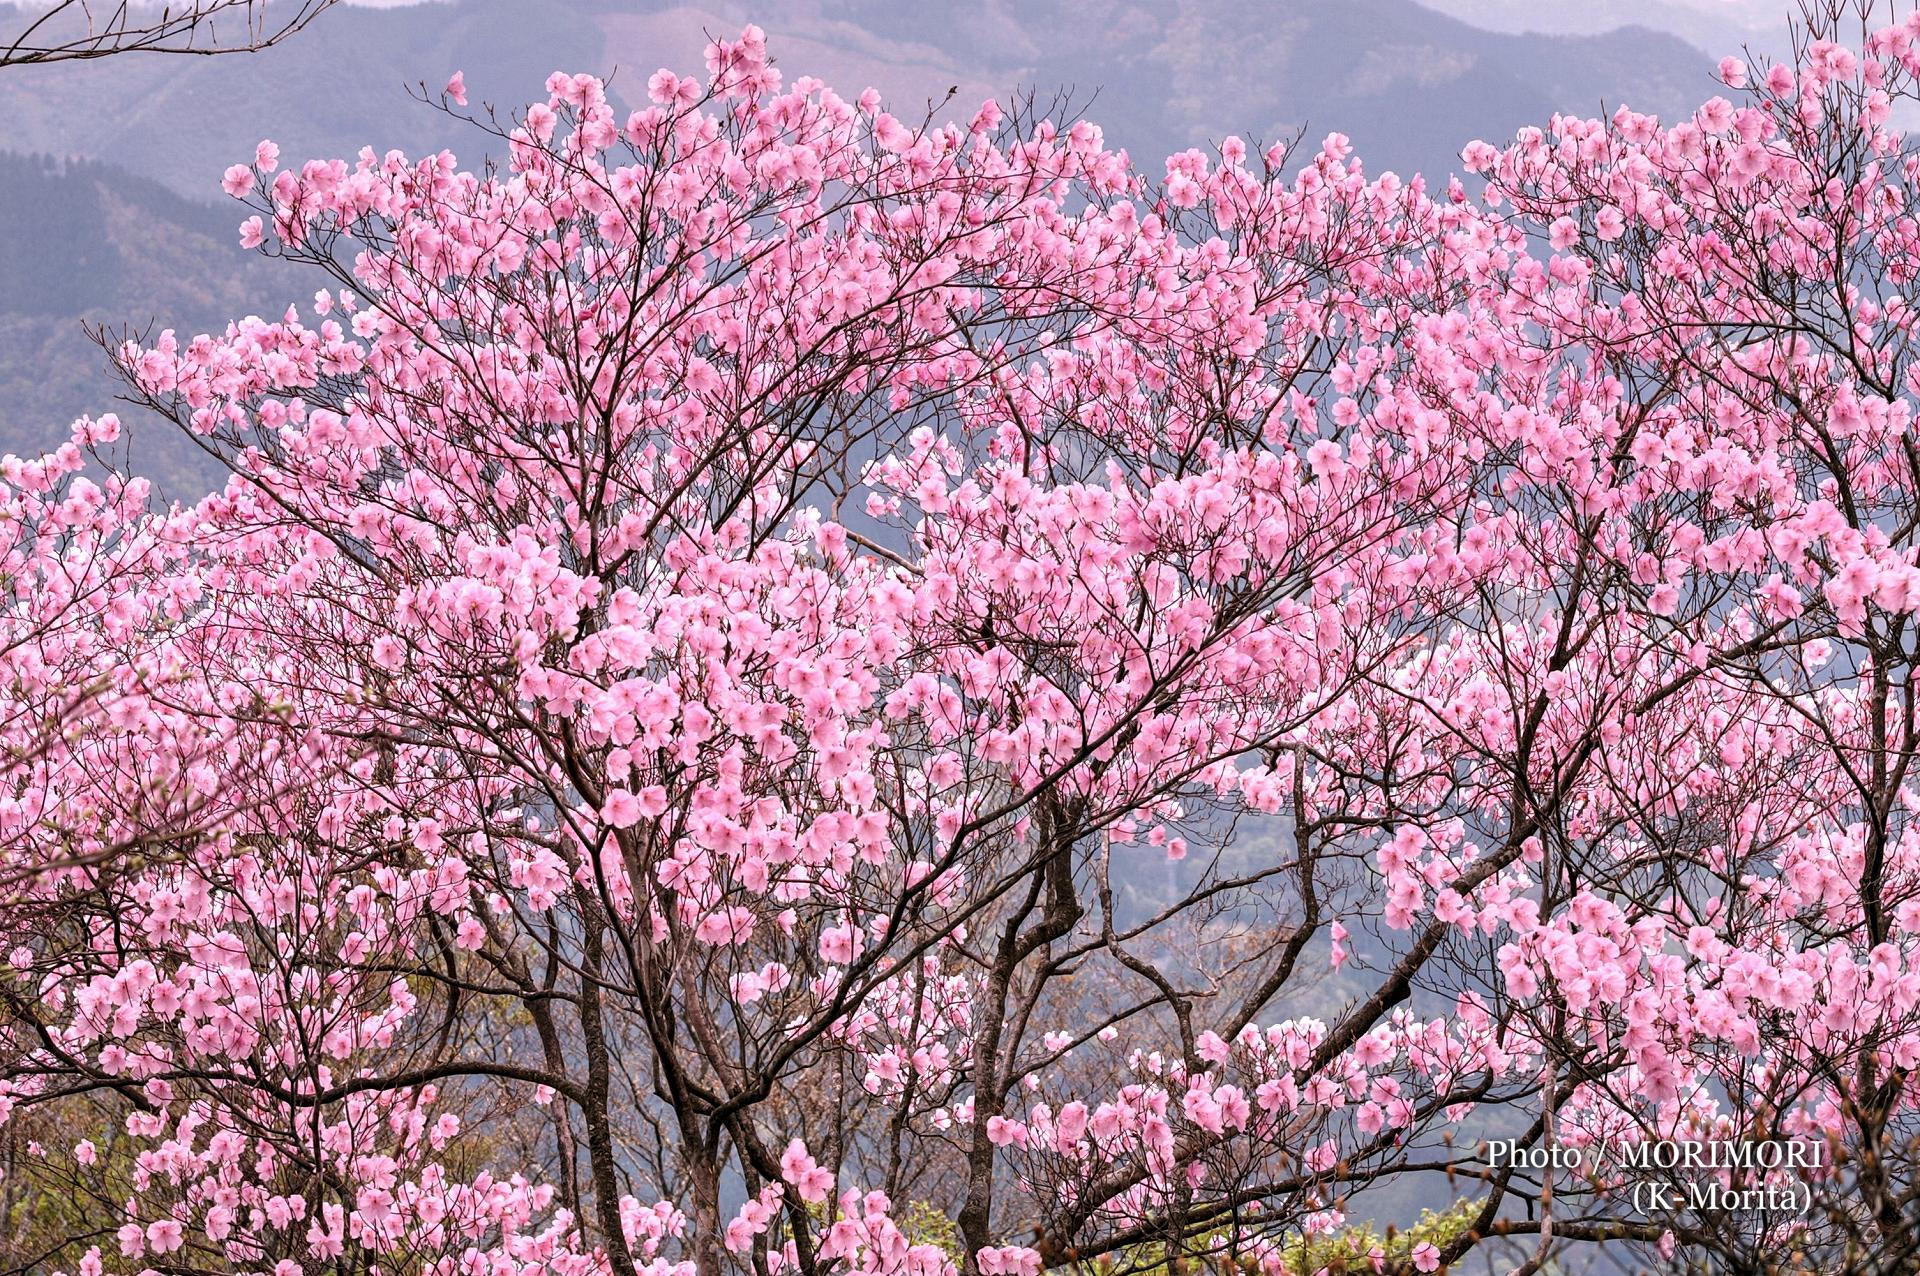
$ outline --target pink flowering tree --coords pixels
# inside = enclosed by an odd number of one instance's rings
[[[447,958],[412,972],[458,1004],[524,1023],[508,1070],[444,1033],[428,1068],[373,1054],[354,1085],[369,1093],[476,1077],[549,1090],[556,1199],[618,1272],[666,1246],[698,1267],[951,1262],[888,1217],[896,1198],[952,1211],[964,1264],[995,1271],[1206,1233],[1247,1198],[1251,1164],[1297,1159],[1303,1130],[1330,1150],[1351,1124],[1296,1083],[1240,1094],[1209,1069],[1292,989],[1325,981],[1328,927],[1366,914],[1367,879],[1330,861],[1381,819],[1324,776],[1309,742],[1351,728],[1341,701],[1404,654],[1412,599],[1389,575],[1394,555],[1464,489],[1436,417],[1389,390],[1411,325],[1464,287],[1449,228],[1471,216],[1393,178],[1369,180],[1335,139],[1297,176],[1237,145],[1181,157],[1150,187],[1083,122],[1064,129],[983,109],[967,126],[911,126],[805,79],[786,89],[754,33],[714,49],[706,84],[660,73],[649,107],[617,122],[596,80],[563,77],[505,133],[511,166],[495,177],[387,156],[280,171],[270,145],[227,183],[260,206],[244,235],[336,276],[317,316],[123,352],[135,389],[231,461],[236,480],[199,510],[234,629],[289,656],[287,696],[332,740],[388,742],[397,768],[462,778],[471,808],[432,815],[408,791],[352,793],[334,825],[383,819],[425,872],[467,884],[434,897]],[[1343,1175],[1363,1184],[1407,1162],[1407,1129],[1441,1122],[1456,1079],[1419,1063],[1387,1129],[1363,1119],[1351,1168],[1320,1154],[1284,1188],[1262,1189],[1264,1232],[1333,1225]],[[1330,1025],[1303,1024],[1301,1073],[1354,1087],[1405,1062],[1374,1030],[1472,1052],[1442,1024],[1389,1018],[1432,946],[1396,961]],[[1167,1053],[1157,1099],[1118,1099],[1069,1139],[1033,1103],[1048,1082],[1131,1087],[1138,1045]],[[1231,822],[1297,816],[1307,783],[1328,786],[1327,810],[1259,858],[1225,853]],[[1194,841],[1207,855],[1146,910],[1119,878],[1184,858]],[[638,1162],[672,1233],[631,1236]],[[1045,1186],[1104,1157],[1122,1176],[1069,1194]],[[1074,1166],[1019,1166],[1049,1137]],[[1233,941],[1200,962],[1182,957],[1226,926]]]
[[[129,996],[153,985],[152,947],[127,933],[146,914],[168,939],[193,896],[177,894],[199,864],[231,842],[227,830],[254,827],[264,812],[330,776],[348,753],[311,733],[246,670],[239,677],[208,659],[220,628],[207,607],[208,583],[190,515],[149,515],[145,481],[85,475],[88,450],[114,439],[120,423],[110,416],[77,422],[71,440],[42,458],[0,460],[8,603],[0,625],[0,672],[8,691],[0,730],[1,937],[6,953],[0,996],[5,1021],[0,1106],[8,1115],[7,1158],[35,1163],[95,1094],[137,1092],[122,1039],[137,1022],[142,999],[102,1001],[101,979],[144,979]],[[46,1185],[19,1176],[6,1200],[9,1257],[37,1258]],[[53,1212],[73,1222],[65,1203]]]
[[[263,769],[287,742],[267,743],[288,721],[286,710],[245,683],[206,676],[194,622],[207,591],[194,546],[196,527],[185,517],[149,517],[146,481],[84,474],[92,448],[118,437],[119,421],[110,415],[78,421],[68,442],[43,457],[0,459],[0,574],[8,601],[0,622],[0,677],[8,691],[0,726],[0,858],[0,892],[13,923],[26,922],[43,906],[58,913],[70,888],[90,889],[118,874],[180,855],[250,801],[276,796],[261,784]]]
[[[1562,556],[1535,651],[1501,657],[1502,679],[1538,697],[1540,732],[1558,729],[1552,774],[1584,769],[1590,785],[1542,842],[1540,905],[1500,954],[1504,980],[1552,1059],[1610,1058],[1613,1068],[1563,1076],[1567,1137],[1782,1138],[1823,1145],[1810,1210],[1678,1211],[1672,1222],[1686,1242],[1748,1265],[1797,1249],[1814,1270],[1899,1271],[1920,1249],[1913,1209],[1916,883],[1911,808],[1915,514],[1920,478],[1909,436],[1916,383],[1909,355],[1916,167],[1891,111],[1914,94],[1920,21],[1877,30],[1836,5],[1813,14],[1793,65],[1721,63],[1729,92],[1670,125],[1624,109],[1606,121],[1561,119],[1506,148],[1470,147],[1466,162],[1485,177],[1491,225],[1531,237],[1491,265],[1507,311],[1482,315],[1495,343],[1477,362],[1518,361],[1535,370],[1531,402],[1503,393],[1481,410],[1521,421],[1518,458],[1557,471],[1568,528],[1585,519],[1598,555]]]
[[[135,396],[228,463],[231,481],[193,509],[142,518],[138,489],[80,487],[73,457],[20,473],[31,574],[24,633],[61,635],[59,574],[112,550],[60,653],[95,671],[124,649],[192,677],[124,683],[137,709],[50,734],[67,700],[44,700],[31,733],[93,762],[29,773],[21,792],[97,823],[65,840],[7,909],[6,1114],[34,1140],[15,1181],[89,1203],[32,1261],[61,1270],[1002,1274],[1192,1258],[1298,1276],[1330,1263],[1430,1272],[1488,1245],[1533,1272],[1567,1244],[1637,1245],[1649,1260],[1896,1271],[1911,1260],[1914,870],[1906,810],[1920,465],[1909,442],[1910,161],[1888,117],[1919,69],[1912,25],[1841,35],[1826,16],[1789,67],[1723,65],[1736,96],[1669,125],[1627,111],[1467,148],[1472,187],[1369,175],[1336,134],[1312,155],[1186,152],[1148,179],[1093,128],[984,107],[966,123],[910,122],[773,67],[757,29],[711,47],[702,79],[660,71],[624,119],[592,77],[559,75],[524,113],[467,117],[506,148],[499,170],[386,154],[282,168],[270,142],[225,181],[251,207],[242,242],[309,265],[324,285],[309,311],[116,350]],[[1721,1186],[1807,1185],[1816,1208],[1645,1206],[1618,1165],[1553,1178],[1487,1162],[1486,1134],[1541,1148],[1769,1139],[1820,1152],[1816,1172],[1720,1171]],[[201,793],[166,857],[139,852],[144,808],[109,782],[157,749],[173,768],[159,794]],[[1465,1223],[1415,1242],[1341,1231],[1385,1201],[1451,1181]]]

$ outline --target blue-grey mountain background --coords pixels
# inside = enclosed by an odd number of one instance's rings
[[[1372,171],[1447,173],[1466,140],[1503,137],[1558,110],[1596,111],[1623,102],[1670,116],[1709,94],[1711,63],[1744,44],[1779,44],[1784,0],[1432,0],[1433,9],[1405,0],[996,0],[953,6],[890,0],[671,3],[666,0],[368,0],[335,8],[294,40],[259,54],[189,59],[149,56],[0,70],[0,451],[36,451],[58,441],[75,415],[111,409],[115,385],[82,320],[203,331],[244,313],[274,314],[312,293],[317,281],[240,251],[234,231],[240,214],[217,190],[220,172],[271,135],[289,160],[355,154],[362,145],[422,151],[450,145],[470,160],[478,139],[406,94],[462,68],[475,96],[504,105],[530,101],[553,68],[611,73],[616,97],[637,97],[657,66],[699,72],[705,39],[759,21],[788,74],[814,73],[849,95],[872,84],[904,115],[955,94],[948,111],[967,114],[984,97],[1063,91],[1152,172],[1167,153],[1236,133],[1265,142],[1303,132],[1310,144],[1334,129],[1349,134]],[[214,480],[202,457],[174,436],[133,426],[133,461],[173,496],[194,496]],[[0,2],[0,31],[17,29],[23,12]]]

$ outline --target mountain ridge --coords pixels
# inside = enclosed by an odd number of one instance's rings
[[[554,68],[613,73],[612,93],[631,104],[656,66],[699,72],[708,34],[737,32],[758,9],[728,0],[439,0],[400,8],[338,6],[295,39],[261,54],[199,59],[130,57],[0,71],[0,116],[12,151],[71,157],[72,169],[2,155],[0,235],[0,449],[34,452],[59,442],[74,415],[110,409],[116,386],[80,323],[148,323],[194,332],[308,297],[319,282],[240,251],[234,237],[240,211],[217,203],[220,173],[270,135],[288,162],[398,148],[417,154],[450,146],[469,166],[483,160],[475,133],[408,95],[435,95],[449,72],[462,69],[477,101],[528,102]],[[1332,130],[1347,134],[1370,171],[1443,173],[1474,137],[1498,138],[1560,110],[1593,111],[1624,99],[1666,115],[1710,94],[1707,60],[1676,37],[1642,29],[1570,37],[1494,34],[1405,0],[1030,0],[986,0],[938,29],[888,0],[802,0],[758,17],[786,74],[816,74],[850,96],[873,83],[903,115],[955,94],[936,115],[966,116],[982,100],[1033,87],[1044,103],[1059,89],[1153,177],[1164,155],[1235,133],[1266,144],[1301,132],[1309,149]],[[211,476],[188,442],[129,425],[143,463],[185,494]],[[1101,40],[1045,41],[1047,30],[1099,33]]]

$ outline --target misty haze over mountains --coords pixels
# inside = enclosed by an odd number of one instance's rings
[[[614,97],[632,102],[657,66],[699,73],[706,39],[759,21],[787,75],[814,74],[849,96],[872,84],[902,117],[968,115],[981,99],[1033,89],[1045,103],[1060,92],[1155,176],[1165,154],[1234,133],[1267,143],[1302,132],[1308,149],[1330,130],[1347,133],[1370,171],[1447,173],[1467,140],[1502,138],[1559,110],[1594,113],[1623,102],[1670,117],[1711,93],[1708,53],[1675,35],[1635,25],[1595,34],[1495,34],[1405,0],[993,0],[933,21],[899,0],[807,0],[785,4],[673,4],[660,0],[443,0],[394,8],[338,7],[290,42],[260,54],[206,59],[139,57],[0,70],[0,118],[9,155],[0,155],[0,449],[33,452],[60,440],[74,415],[111,409],[115,384],[80,321],[204,330],[246,313],[274,314],[311,296],[319,280],[241,252],[234,237],[241,212],[218,195],[219,173],[270,135],[289,161],[354,154],[364,145],[420,152],[450,146],[471,164],[480,138],[406,95],[462,69],[474,96],[507,108],[534,98],[554,68],[612,74]],[[136,462],[171,495],[190,496],[213,480],[209,466],[179,439],[130,419]],[[1435,0],[1513,27],[1511,0]],[[0,30],[17,27],[21,15],[0,4]],[[1614,11],[1632,17],[1640,0],[1616,0]]]

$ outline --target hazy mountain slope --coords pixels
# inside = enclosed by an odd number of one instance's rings
[[[1559,34],[1596,34],[1636,24],[1677,35],[1714,59],[1737,52],[1746,44],[1777,51],[1786,46],[1787,20],[1795,6],[1775,0],[1584,0],[1546,5],[1537,0],[1425,0],[1429,6],[1478,27],[1499,31]]]
[[[140,58],[18,69],[0,75],[0,114],[11,149],[101,158],[195,196],[211,195],[221,170],[270,133],[289,156],[352,153],[365,144],[414,150],[473,143],[440,115],[408,100],[406,88],[462,68],[477,93],[500,103],[525,101],[553,68],[617,71],[616,90],[635,92],[657,65],[698,71],[708,32],[730,34],[750,19],[763,23],[788,70],[816,74],[851,93],[872,83],[908,112],[957,86],[958,110],[1029,85],[1047,93],[1070,86],[1117,143],[1150,157],[1233,132],[1270,138],[1307,127],[1313,141],[1332,129],[1348,133],[1375,167],[1442,169],[1473,136],[1498,136],[1559,109],[1589,110],[1624,99],[1663,113],[1681,109],[1706,88],[1704,58],[1679,39],[1637,27],[1600,36],[1493,35],[1403,0],[994,0],[937,22],[894,0],[673,4],[655,0],[455,0],[391,9],[339,8],[296,40],[257,56],[194,60]]]
[[[989,0],[936,27],[893,0],[820,0],[757,16],[784,66],[817,74],[849,92],[870,83],[910,109],[957,87],[955,110],[970,111],[982,97],[1032,86],[1046,96],[1067,87],[1113,141],[1157,162],[1164,154],[1235,132],[1270,140],[1305,130],[1311,143],[1335,129],[1347,133],[1373,169],[1440,171],[1452,166],[1462,144],[1478,136],[1497,138],[1559,110],[1592,111],[1623,99],[1664,114],[1684,109],[1707,92],[1706,59],[1678,38],[1638,28],[1597,36],[1494,35],[1403,0]],[[697,66],[705,31],[729,32],[765,8],[726,0],[670,7],[605,0],[575,0],[581,10],[597,13],[611,60],[645,73],[656,65]]]
[[[198,199],[214,200],[223,168],[249,156],[260,137],[273,136],[290,159],[353,154],[363,145],[419,151],[470,141],[469,133],[408,97],[408,89],[426,81],[436,93],[452,69],[464,67],[472,81],[498,100],[524,102],[538,93],[549,71],[599,66],[604,41],[594,23],[566,0],[462,0],[394,9],[336,8],[286,44],[254,55],[191,59],[134,56],[0,71],[0,115],[8,148],[106,160]],[[0,4],[0,30],[12,21]]]
[[[706,38],[760,21],[788,74],[815,73],[849,94],[873,84],[906,116],[956,90],[942,114],[968,114],[982,99],[1034,87],[1045,101],[1061,90],[1152,172],[1166,153],[1234,133],[1269,141],[1303,131],[1310,146],[1330,130],[1347,132],[1372,170],[1444,172],[1472,137],[1500,138],[1559,109],[1593,110],[1621,99],[1668,114],[1707,93],[1706,59],[1676,38],[1636,29],[1589,37],[1492,35],[1404,0],[988,0],[929,20],[925,8],[892,0],[798,0],[777,4],[716,0],[450,0],[393,9],[337,8],[292,42],[258,55],[196,60],[133,57],[0,71],[0,136],[12,150],[86,158],[88,165],[51,170],[15,159],[0,160],[0,448],[33,450],[59,438],[73,414],[109,407],[114,389],[99,351],[79,333],[82,318],[198,330],[310,296],[318,281],[259,262],[235,246],[236,208],[217,204],[219,173],[270,135],[288,160],[354,154],[362,145],[419,152],[449,145],[475,163],[480,137],[408,97],[408,85],[437,87],[462,68],[477,100],[519,104],[538,94],[547,72],[560,67],[613,73],[615,94],[637,94],[656,66],[699,72]],[[183,442],[151,428],[134,434],[142,463],[184,490],[204,477],[204,462]]]
[[[83,331],[83,323],[205,330],[251,311],[274,312],[269,299],[290,297],[295,283],[285,268],[243,252],[237,247],[233,210],[190,202],[153,183],[106,165],[0,153],[0,451],[33,452],[59,442],[73,417],[114,409],[115,383],[104,352]],[[192,495],[205,488],[215,470],[197,451],[154,422],[141,430],[128,414],[133,460],[170,494]]]

